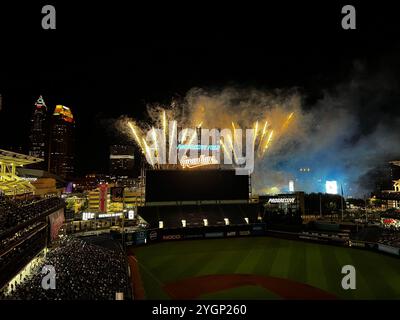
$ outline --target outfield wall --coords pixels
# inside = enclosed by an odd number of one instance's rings
[[[259,236],[266,236],[266,223],[258,223],[256,224],[237,225],[229,226],[189,227],[185,228],[163,229],[153,229],[137,231],[129,233],[125,233],[124,238],[125,245],[141,245],[155,242],[179,240],[205,239],[238,237]],[[122,239],[122,234],[113,233],[114,237]]]
[[[344,246],[348,244],[348,238],[332,237],[324,234],[298,233],[267,230],[265,223],[255,223],[257,224],[252,224],[225,226],[191,227],[167,229],[158,229],[158,228],[133,232],[129,233],[125,233],[124,238],[125,245],[141,245],[164,241],[178,241],[198,239],[206,239],[227,238],[261,236],[269,236],[285,238],[286,239],[326,243]],[[122,238],[122,234],[115,234],[113,235]]]
[[[356,248],[366,249],[371,251],[380,252],[400,257],[400,248],[387,245],[379,243],[370,242],[366,242],[358,240],[350,240],[349,242],[349,246]]]
[[[309,232],[298,233],[272,230],[267,230],[265,222],[256,224],[225,226],[217,226],[190,228],[158,229],[153,229],[137,231],[129,233],[125,233],[124,238],[125,245],[129,246],[142,245],[167,241],[179,241],[199,239],[211,239],[224,238],[262,236],[269,236],[293,240],[340,246],[363,249],[371,251],[378,252],[395,256],[400,257],[400,248],[377,243],[365,242],[358,240],[352,240],[348,238],[332,234]],[[114,234],[114,237],[121,240],[122,234]]]

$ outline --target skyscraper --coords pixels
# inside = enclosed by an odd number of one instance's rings
[[[29,155],[32,156],[44,159],[46,161],[37,165],[44,169],[46,165],[48,146],[48,134],[47,111],[47,107],[41,95],[36,102],[34,108],[31,120],[30,140]]]
[[[71,178],[74,172],[74,131],[75,123],[73,115],[71,111],[68,107],[61,105],[57,105],[52,116],[51,124],[50,137],[49,167],[49,171],[64,178]]]
[[[126,145],[112,145],[110,148],[110,174],[118,177],[122,177],[124,176],[128,177],[132,177],[134,173],[134,147]]]

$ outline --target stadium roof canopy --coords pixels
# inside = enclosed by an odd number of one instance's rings
[[[45,161],[43,159],[26,155],[21,154],[9,151],[0,149],[0,163],[9,164],[16,164],[14,165],[19,166],[26,165],[36,163],[43,161]]]
[[[16,167],[20,167],[26,165],[36,163],[43,161],[43,159],[38,158],[13,152],[0,149],[0,194],[11,195],[17,195],[29,193],[33,193],[35,191],[35,187],[28,181],[18,176],[16,171]]]

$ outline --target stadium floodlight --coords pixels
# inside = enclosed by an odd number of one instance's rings
[[[164,225],[162,220],[160,220],[159,223],[159,229],[162,229]]]
[[[204,226],[208,226],[208,219],[203,219],[203,222]]]
[[[326,193],[331,194],[336,194],[334,195],[338,194],[338,192],[337,181],[326,181]]]

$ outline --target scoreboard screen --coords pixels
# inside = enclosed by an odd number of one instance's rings
[[[181,201],[206,200],[247,200],[249,197],[249,176],[245,175],[236,175],[234,170],[212,170],[206,169],[204,170],[148,170],[146,173],[146,202]]]

